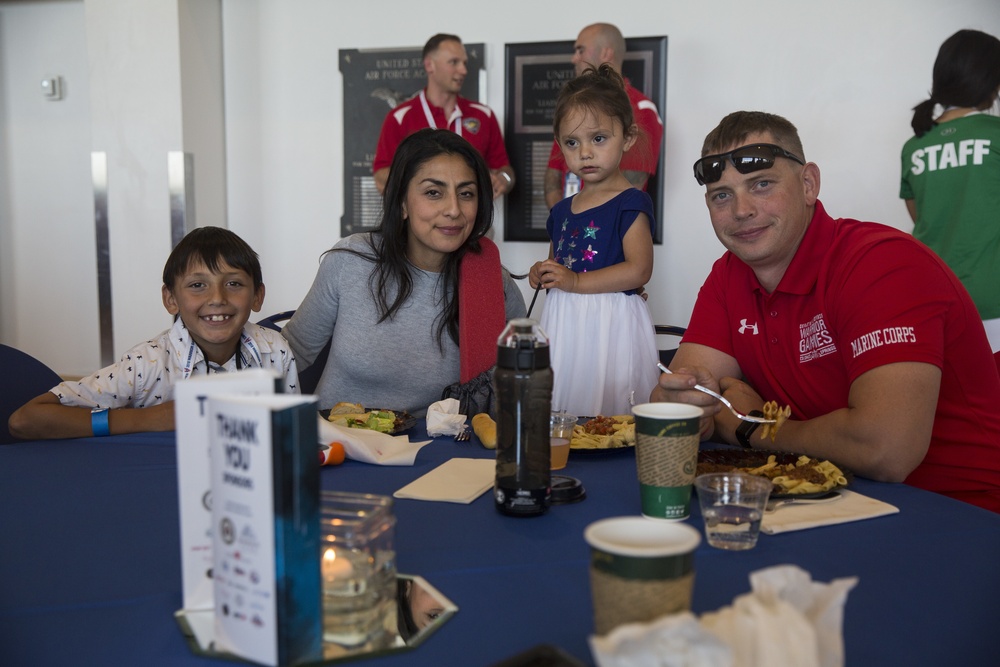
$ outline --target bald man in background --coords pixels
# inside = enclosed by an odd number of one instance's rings
[[[639,139],[623,157],[620,168],[632,185],[641,190],[645,190],[648,179],[656,172],[663,132],[662,121],[655,104],[635,88],[625,79],[626,91],[632,104],[636,122],[640,129]],[[572,61],[578,77],[587,67],[597,68],[604,63],[609,63],[621,74],[626,52],[625,40],[617,26],[605,23],[597,23],[585,27],[579,34],[574,46]],[[564,197],[575,194],[579,181],[567,184],[568,169],[557,142],[554,141],[544,180],[546,205],[551,208]]]

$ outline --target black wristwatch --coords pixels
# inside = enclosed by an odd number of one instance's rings
[[[750,441],[750,437],[757,429],[761,424],[757,422],[743,421],[736,430],[736,437],[741,446],[745,448],[752,448]],[[751,410],[748,414],[755,417],[762,417],[765,415],[759,410]]]

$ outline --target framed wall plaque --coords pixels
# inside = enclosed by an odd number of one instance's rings
[[[545,226],[549,211],[544,199],[544,176],[553,142],[552,125],[556,99],[562,86],[576,75],[571,59],[574,41],[507,44],[505,58],[506,75],[505,140],[509,157],[518,178],[518,184],[505,199],[505,241],[549,241]],[[626,39],[628,52],[623,67],[625,77],[656,104],[662,117],[665,106],[667,36]],[[655,217],[654,243],[662,243],[662,178],[659,170],[648,180],[647,191],[653,200]],[[662,145],[658,148],[662,159]]]
[[[375,50],[343,49],[339,51],[339,67],[343,78],[344,152],[343,166],[345,206],[341,221],[341,237],[373,229],[379,224],[382,201],[373,181],[372,164],[383,120],[396,105],[418,93],[427,82],[421,54],[423,46]],[[485,101],[484,44],[464,44],[468,57],[467,74],[460,96],[475,101]]]

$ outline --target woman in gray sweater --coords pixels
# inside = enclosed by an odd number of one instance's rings
[[[316,391],[320,408],[329,408],[339,401],[406,411],[421,417],[430,404],[440,399],[444,388],[468,376],[468,355],[460,354],[460,339],[469,352],[474,348],[468,336],[477,335],[480,343],[492,341],[494,360],[496,339],[507,319],[526,316],[523,296],[507,272],[500,267],[495,245],[485,236],[494,222],[490,174],[478,151],[452,131],[425,129],[402,141],[394,157],[383,198],[383,217],[377,230],[345,237],[326,253],[311,288],[283,332],[293,351],[300,371],[312,365],[327,342],[331,343],[330,353]]]

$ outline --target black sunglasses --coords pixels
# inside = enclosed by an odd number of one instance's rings
[[[739,173],[746,174],[770,168],[774,163],[776,156],[785,157],[803,165],[805,164],[803,160],[779,146],[771,144],[754,144],[741,147],[727,153],[703,157],[693,164],[694,176],[700,185],[710,184],[720,180],[728,158]]]

